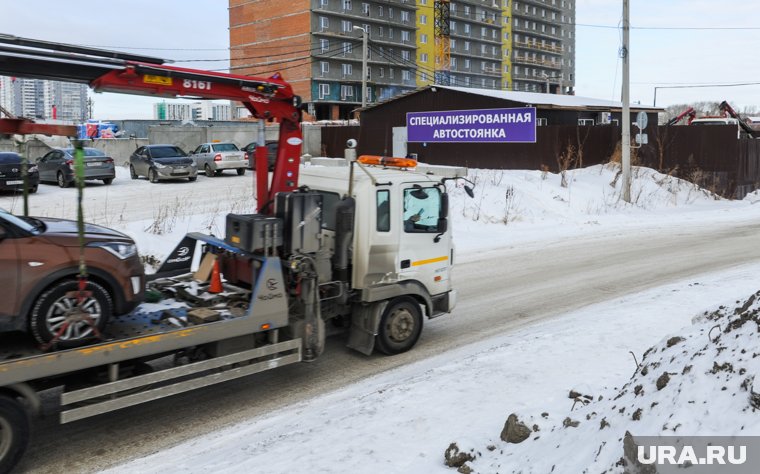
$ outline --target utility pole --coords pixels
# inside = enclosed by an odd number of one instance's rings
[[[358,26],[354,26],[353,29],[355,30],[357,29],[362,31],[362,94],[361,107],[364,108],[366,107],[367,99],[367,82],[368,70],[367,72],[368,64],[368,31],[363,27]]]
[[[629,68],[629,60],[630,56],[629,45],[629,33],[630,29],[629,18],[629,0],[623,0],[623,42],[621,55],[622,59],[623,78],[622,79],[622,136],[621,140],[622,162],[622,188],[621,193],[623,201],[631,203],[631,168],[630,145],[630,108],[629,89],[630,85]]]

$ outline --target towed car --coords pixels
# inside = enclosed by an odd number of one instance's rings
[[[71,343],[85,341],[98,335],[112,316],[129,313],[142,301],[144,295],[145,275],[134,241],[123,233],[93,224],[84,224],[84,259],[88,276],[84,301],[77,307],[80,244],[75,221],[40,217],[18,217],[0,208],[0,286],[3,290],[3,297],[0,301],[0,332],[19,331],[31,333],[38,342],[47,343],[53,340]],[[81,317],[83,311],[88,318]]]
[[[266,144],[267,152],[268,168],[269,172],[274,170],[277,154],[278,146],[278,142],[274,141],[267,141]],[[255,169],[255,152],[258,145],[257,142],[251,142],[242,149],[246,153],[246,158],[250,164],[250,168]]]
[[[22,158],[18,153],[12,152],[0,152],[0,190],[22,191],[24,183],[22,171],[24,166]],[[28,184],[28,191],[31,193],[36,193],[38,189],[39,179],[38,166],[27,164]]]
[[[74,168],[74,148],[63,148],[51,151],[36,160],[41,182],[57,183],[62,188],[70,187],[75,181]],[[115,169],[114,160],[103,152],[95,148],[83,147],[84,157],[84,180],[100,180],[108,186],[112,183],[115,177]]]
[[[192,182],[197,180],[197,168],[192,158],[188,157],[182,149],[173,145],[147,145],[138,148],[129,158],[129,167],[131,179],[137,179],[141,176],[147,177],[151,183],[156,183],[160,180],[185,178]]]

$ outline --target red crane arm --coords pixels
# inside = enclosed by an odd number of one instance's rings
[[[0,74],[15,76],[86,83],[96,91],[134,94],[161,97],[175,97],[211,100],[228,100],[241,102],[259,120],[278,121],[280,125],[279,144],[272,182],[268,182],[266,147],[258,147],[256,151],[256,194],[258,211],[272,213],[270,204],[277,192],[294,190],[297,186],[302,140],[300,98],[293,93],[292,87],[277,74],[267,79],[164,65],[161,59],[137,56],[123,53],[57,43],[0,35],[0,42],[12,45],[0,47]],[[19,126],[6,122],[7,128]],[[0,119],[0,131],[5,128]]]

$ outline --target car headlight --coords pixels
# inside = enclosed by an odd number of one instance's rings
[[[135,243],[107,242],[92,242],[86,245],[89,247],[101,248],[109,252],[115,256],[123,260],[129,258],[137,253],[137,249]]]
[[[166,168],[167,166],[158,162],[155,162],[154,165],[156,168],[161,169]]]
[[[35,164],[34,166],[30,166],[27,170],[27,173],[36,173],[38,172],[38,168]]]

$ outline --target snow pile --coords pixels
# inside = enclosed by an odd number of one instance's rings
[[[652,210],[667,209],[689,205],[704,206],[723,199],[718,196],[690,182],[643,167],[632,167],[631,204],[621,200],[622,175],[620,166],[614,162],[555,174],[543,171],[499,170],[469,170],[468,178],[476,183],[476,199],[467,201],[459,200],[460,205],[453,213],[459,212],[466,219],[488,223],[533,222],[545,220],[560,221],[587,221],[588,217],[622,211],[644,213]]]
[[[503,472],[540,473],[623,472],[630,461],[623,458],[623,441],[627,431],[633,436],[698,435],[760,435],[760,380],[755,381],[755,376],[760,373],[760,290],[746,300],[723,306],[695,318],[691,326],[665,338],[646,352],[633,377],[621,387],[595,394],[587,387],[570,391],[567,411],[510,415],[500,436],[478,445],[452,443],[446,450],[446,463],[460,472]]]

